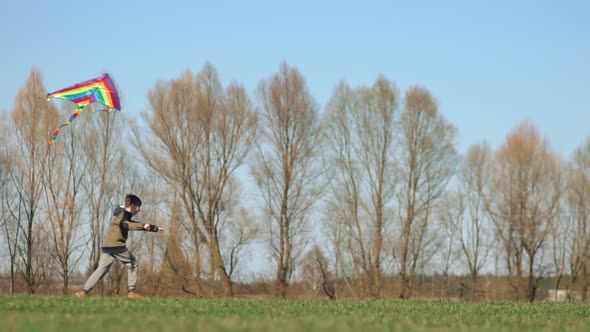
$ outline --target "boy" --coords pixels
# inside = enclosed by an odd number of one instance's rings
[[[74,294],[78,297],[83,297],[88,296],[89,292],[95,287],[96,283],[104,277],[110,269],[115,259],[126,265],[128,269],[128,298],[138,298],[142,296],[136,291],[137,273],[137,263],[135,257],[130,253],[125,244],[130,230],[137,231],[163,232],[165,230],[157,226],[131,220],[131,217],[136,215],[139,211],[142,203],[138,196],[129,193],[125,198],[125,203],[124,207],[119,207],[115,209],[113,218],[110,223],[106,236],[104,240],[98,266],[91,276],[89,277],[82,290]]]

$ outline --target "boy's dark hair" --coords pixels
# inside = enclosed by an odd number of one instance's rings
[[[131,205],[141,206],[142,204],[142,203],[139,197],[133,194],[127,194],[125,197],[125,207],[129,207]]]

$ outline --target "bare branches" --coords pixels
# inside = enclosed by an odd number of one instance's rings
[[[324,121],[324,132],[326,143],[325,158],[330,170],[330,195],[327,202],[329,210],[329,220],[342,224],[344,235],[349,246],[346,252],[350,255],[356,269],[361,271],[363,283],[362,288],[367,291],[367,295],[377,299],[380,295],[383,267],[382,258],[386,232],[392,222],[392,215],[388,210],[392,200],[396,183],[394,158],[395,150],[395,117],[398,105],[398,93],[394,85],[384,78],[380,76],[371,87],[352,90],[344,83],[339,84],[330,100]]]
[[[404,100],[404,110],[401,115],[400,124],[401,135],[400,178],[400,185],[397,192],[400,210],[399,218],[401,229],[401,246],[396,254],[400,259],[400,275],[402,279],[402,289],[399,297],[405,298],[410,296],[412,288],[412,280],[418,264],[424,253],[425,245],[429,243],[425,239],[431,214],[436,202],[444,191],[448,182],[454,171],[457,160],[457,156],[454,146],[456,130],[438,111],[436,103],[429,91],[421,87],[414,87],[407,91]]]
[[[513,278],[513,285],[516,294],[525,293],[528,300],[533,301],[538,287],[537,273],[541,273],[537,255],[544,246],[551,232],[553,223],[558,216],[562,177],[558,160],[540,135],[536,128],[529,124],[524,123],[519,126],[508,136],[506,141],[497,152],[492,175],[492,192],[490,196],[489,209],[505,251],[510,274]],[[527,277],[526,289],[523,288],[524,277]]]
[[[244,161],[255,139],[257,118],[252,105],[243,88],[237,84],[231,84],[225,91],[220,84],[217,72],[208,63],[194,79],[188,70],[180,78],[167,82],[159,82],[150,94],[151,112],[144,115],[144,119],[155,136],[146,140],[139,139],[140,135],[136,130],[137,147],[150,168],[162,176],[178,194],[187,216],[186,228],[191,235],[195,251],[202,243],[208,248],[214,272],[222,281],[225,295],[232,295],[232,288],[230,274],[224,261],[220,246],[219,237],[222,231],[220,224],[232,207],[226,199],[231,189],[229,184],[234,172]],[[198,279],[200,272],[200,262],[197,269]]]
[[[15,142],[19,148],[15,152],[11,176],[11,180],[17,193],[19,209],[24,214],[24,218],[18,218],[18,226],[21,230],[23,242],[19,249],[21,259],[24,264],[24,277],[30,293],[34,293],[37,285],[35,259],[35,224],[39,223],[38,208],[41,201],[43,189],[43,176],[46,171],[46,158],[48,151],[46,141],[57,120],[57,112],[53,104],[47,102],[44,97],[46,92],[43,86],[41,74],[33,69],[25,86],[19,93],[16,99],[15,108],[12,114],[14,124]]]
[[[320,195],[319,181],[321,172],[318,168],[318,152],[320,137],[316,103],[308,91],[304,79],[298,71],[283,63],[278,73],[260,83],[258,89],[262,107],[261,114],[262,119],[261,128],[262,140],[258,146],[257,162],[253,172],[264,198],[265,204],[265,211],[269,219],[270,242],[277,266],[276,283],[277,296],[285,297],[288,283],[293,270],[297,251],[302,251],[301,237],[307,226],[306,224],[311,211],[311,207]]]
[[[490,177],[493,159],[490,147],[486,144],[477,144],[470,147],[459,168],[458,177],[458,191],[452,195],[453,199],[449,203],[449,220],[454,230],[453,234],[458,240],[463,260],[468,269],[471,279],[471,288],[473,292],[477,292],[477,283],[480,272],[486,263],[494,241],[492,226],[486,207],[486,200],[489,196]]]
[[[77,249],[81,248],[84,243],[77,235],[81,225],[84,196],[83,185],[88,163],[83,154],[79,138],[84,131],[85,123],[81,122],[50,149],[46,159],[47,170],[44,174],[43,180],[48,224],[46,228],[50,242],[50,255],[60,269],[59,274],[63,281],[63,295],[68,294],[68,287],[71,276],[75,271],[80,258],[80,253]]]
[[[567,173],[567,189],[565,197],[566,200],[567,214],[571,219],[572,223],[572,233],[570,237],[566,237],[569,244],[568,249],[570,253],[569,265],[571,270],[572,284],[580,287],[582,291],[582,299],[587,300],[590,287],[590,266],[588,262],[588,257],[590,257],[590,203],[587,201],[590,196],[590,137],[586,142],[577,148]]]

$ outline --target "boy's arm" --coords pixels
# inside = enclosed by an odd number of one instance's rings
[[[132,221],[122,220],[121,223],[121,227],[128,230],[137,231],[145,230],[144,227],[145,223],[135,222],[137,221]]]
[[[127,226],[129,230],[145,231],[158,232],[162,232],[165,230],[162,228],[158,227],[158,226],[145,223],[131,220],[132,221],[124,221],[124,223],[127,223]]]

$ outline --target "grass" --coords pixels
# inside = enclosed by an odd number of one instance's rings
[[[20,296],[0,296],[0,331],[198,331],[398,331],[552,331],[577,331],[590,330],[590,305],[571,303],[456,303],[441,301],[376,301],[354,302],[256,300],[231,299],[207,300],[169,299],[148,298],[136,300],[123,298],[93,297],[80,299],[71,297],[18,295]]]

